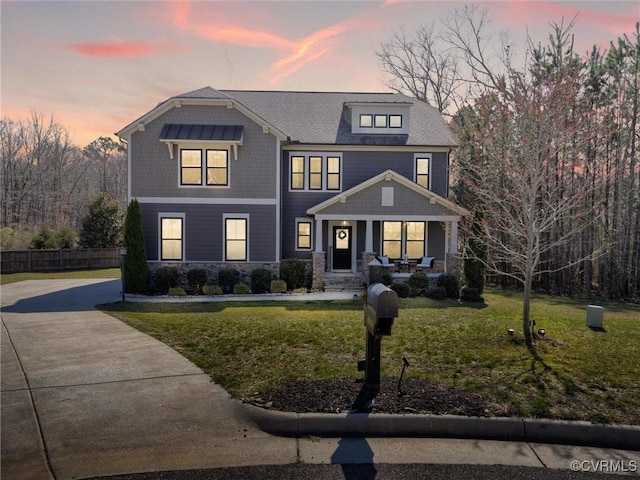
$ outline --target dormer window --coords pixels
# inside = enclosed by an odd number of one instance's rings
[[[351,132],[355,134],[376,134],[399,135],[409,135],[409,126],[411,103],[407,102],[382,103],[354,102],[350,102],[345,105],[350,110],[351,128]]]
[[[402,115],[389,115],[389,127],[392,128],[402,128]]]
[[[360,122],[359,124],[361,128],[371,128],[373,125],[373,116],[370,114],[361,114],[360,117]]]
[[[387,115],[380,114],[376,114],[375,117],[375,128],[387,128]]]

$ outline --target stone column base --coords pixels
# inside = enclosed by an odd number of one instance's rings
[[[462,266],[462,260],[460,255],[458,254],[447,253],[445,261],[446,263],[445,269],[445,273],[450,274],[455,276],[459,279],[461,278]]]
[[[370,270],[369,263],[374,260],[377,254],[376,252],[362,252],[362,269],[365,283],[369,286],[370,280]]]
[[[325,252],[312,252],[312,288],[315,290],[324,290],[324,276],[325,272],[326,256]]]

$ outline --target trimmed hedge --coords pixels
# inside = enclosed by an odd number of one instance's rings
[[[260,269],[253,270],[251,274],[251,292],[255,294],[261,294],[269,292],[270,287],[271,283],[272,274],[270,270],[259,268]]]
[[[221,269],[218,274],[218,283],[226,295],[233,292],[235,285],[240,284],[240,271],[233,269]]]

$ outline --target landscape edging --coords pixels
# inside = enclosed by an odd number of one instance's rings
[[[296,413],[271,410],[239,402],[242,414],[253,422],[262,430],[273,435],[291,437],[317,436],[322,437],[417,437],[480,439],[575,445],[640,451],[640,426],[592,424],[588,422],[516,418],[518,417],[468,417],[455,415],[359,413]]]

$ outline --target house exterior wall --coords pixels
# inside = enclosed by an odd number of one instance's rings
[[[274,230],[277,209],[277,205],[235,205],[177,204],[171,203],[147,204],[141,203],[140,208],[143,221],[143,229],[148,261],[159,261],[159,223],[160,213],[175,213],[184,214],[184,220],[185,262],[223,262],[223,232],[224,224],[223,215],[228,214],[248,215],[249,219],[248,226],[249,233],[248,244],[249,262],[276,262],[276,244]]]
[[[277,190],[277,164],[279,160],[278,141],[273,135],[263,133],[260,126],[235,109],[229,109],[224,106],[199,106],[185,105],[179,108],[173,108],[146,125],[144,131],[137,131],[132,134],[129,147],[131,151],[131,197],[196,198],[276,198]],[[180,186],[180,155],[177,147],[173,146],[173,159],[171,159],[168,146],[158,139],[164,123],[244,125],[243,144],[238,147],[238,159],[234,158],[232,149],[229,154],[229,187],[192,186]],[[200,143],[201,149],[222,147]]]
[[[362,151],[350,150],[345,146],[345,150],[335,150],[342,155],[341,178],[341,191],[345,191],[389,169],[413,181],[414,175],[416,154],[431,154],[431,190],[444,198],[448,198],[448,166],[449,152],[431,151],[427,148],[418,148],[414,151],[409,150],[405,151],[389,150]],[[293,151],[285,150],[282,155],[282,258],[311,258],[311,251],[295,251],[295,218],[305,218],[307,209],[337,195],[339,191],[290,191],[290,158]],[[380,209],[380,199],[375,203],[363,199],[367,213],[385,214]],[[317,153],[319,149],[314,147],[306,150],[303,145],[294,153]],[[434,213],[444,211],[437,205],[433,205]],[[424,204],[424,197],[420,197],[420,201]],[[423,211],[421,215],[430,214]],[[371,205],[376,205],[374,210]],[[396,206],[401,204],[397,201]],[[323,229],[326,235],[327,230]]]

